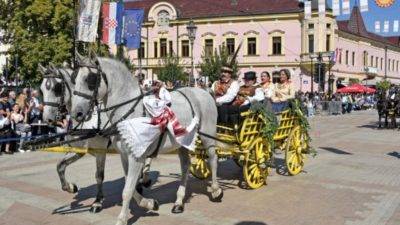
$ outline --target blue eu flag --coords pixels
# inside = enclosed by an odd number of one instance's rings
[[[124,11],[124,36],[126,47],[129,49],[136,49],[140,48],[141,38],[141,29],[143,21],[144,15],[144,10],[142,9],[130,9]]]

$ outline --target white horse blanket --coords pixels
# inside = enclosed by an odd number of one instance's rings
[[[181,126],[175,115],[169,107],[167,106],[165,101],[147,96],[146,96],[143,101],[146,110],[152,117],[142,117],[125,120],[121,122],[117,125],[118,132],[120,133],[123,142],[133,156],[138,158],[141,157],[151,144],[158,140],[163,132],[170,132],[173,138],[174,144],[185,147],[187,149],[194,151],[195,147],[195,141],[197,137],[197,129],[199,121],[198,117],[193,118],[189,126],[185,128]]]

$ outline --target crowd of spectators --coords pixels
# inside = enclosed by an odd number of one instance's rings
[[[38,90],[27,88],[25,88],[20,91],[16,91],[17,89],[12,89],[0,88],[0,146],[1,150],[0,153],[12,154],[16,151],[25,152],[23,148],[23,142],[28,139],[33,135],[38,135],[39,128],[33,125],[36,124],[40,124],[43,110],[43,106],[41,102]]]
[[[299,92],[298,95],[302,103],[302,107],[304,111],[308,117],[312,117],[317,114],[321,114],[321,112],[326,111],[328,115],[337,115],[349,113],[356,110],[367,110],[375,108],[376,104],[376,98],[374,94],[333,94],[331,98],[326,94],[317,92],[313,93],[308,92],[304,93]]]

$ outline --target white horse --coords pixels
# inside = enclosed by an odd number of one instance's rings
[[[75,81],[75,90],[72,100],[72,105],[71,114],[78,121],[83,121],[93,105],[94,101],[98,101],[108,107],[133,99],[136,100],[122,105],[107,113],[113,125],[125,119],[139,117],[143,116],[144,111],[138,79],[132,76],[126,66],[116,60],[105,58],[98,58],[96,62],[88,64],[79,62],[80,68]],[[153,199],[146,199],[136,192],[134,188],[139,177],[146,158],[154,153],[158,147],[160,152],[168,151],[180,147],[174,145],[170,135],[163,135],[163,141],[159,144],[157,140],[140,158],[135,158],[129,151],[122,142],[120,135],[116,134],[114,138],[117,147],[123,155],[127,157],[128,167],[128,171],[122,197],[123,201],[121,212],[118,218],[117,225],[123,225],[127,224],[130,200],[134,198],[139,206],[154,210],[158,210],[158,202]],[[217,109],[214,101],[211,95],[202,89],[194,88],[183,88],[178,92],[172,92],[172,108],[181,123],[187,126],[193,118],[192,111],[200,120],[199,130],[204,133],[214,136],[216,135]],[[185,195],[190,161],[188,150],[183,148],[179,148],[178,152],[181,164],[182,176],[181,182],[177,192],[177,197],[172,212],[178,213],[183,211],[184,207],[183,200]],[[212,174],[211,196],[213,200],[218,201],[222,200],[223,192],[217,182],[217,157],[215,151],[215,140],[201,136],[201,140],[205,148],[208,149]]]
[[[49,123],[56,121],[56,117],[61,106],[65,104],[69,111],[71,107],[71,98],[74,86],[71,80],[72,70],[68,68],[46,68],[40,65],[39,66],[39,70],[43,75],[43,80],[40,87],[43,95],[44,105],[43,116],[43,120]],[[93,154],[96,158],[96,170],[97,192],[95,201],[91,204],[90,212],[96,213],[102,210],[102,206],[104,198],[103,191],[104,169],[105,168],[106,152],[102,153],[101,152]],[[63,190],[71,193],[75,193],[78,191],[78,187],[74,184],[67,181],[65,177],[66,168],[71,164],[82,158],[85,154],[81,153],[74,153],[70,152],[65,155],[63,159],[58,162],[57,166],[57,170],[61,184]],[[109,139],[98,136],[87,140],[71,144],[73,146],[100,149],[106,149],[109,141]],[[81,129],[90,129],[97,126],[97,118],[95,115],[91,121],[82,123]],[[107,118],[106,115],[101,115],[104,120]]]

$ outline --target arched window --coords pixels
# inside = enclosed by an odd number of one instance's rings
[[[166,27],[169,26],[170,16],[170,15],[167,11],[163,10],[158,13],[158,18],[157,22],[158,26],[162,27]]]

